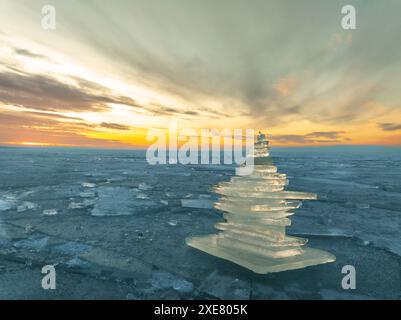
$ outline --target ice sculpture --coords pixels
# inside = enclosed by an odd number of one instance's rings
[[[200,237],[188,238],[186,241],[188,245],[210,254],[233,262],[258,273],[266,273],[277,272],[331,262],[335,260],[335,256],[325,251],[304,247],[308,239],[286,236],[285,227],[292,223],[288,217],[294,214],[294,210],[300,207],[302,199],[316,199],[316,194],[300,192],[286,191],[284,189],[288,182],[285,174],[277,173],[277,168],[272,163],[269,153],[269,144],[264,134],[259,133],[255,142],[254,155],[254,170],[251,175],[232,177],[230,182],[224,182],[215,187],[215,192],[222,195],[221,199],[213,205],[223,211],[226,222],[217,223],[216,227],[221,233]]]

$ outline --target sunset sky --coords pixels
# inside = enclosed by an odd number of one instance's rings
[[[110,1],[96,0],[45,0],[0,0],[0,145],[44,145],[110,147],[144,146],[147,130],[151,128],[165,128],[171,120],[178,121],[181,128],[253,128],[271,133],[273,145],[323,145],[348,144],[401,145],[401,0],[364,1],[278,0],[125,0]],[[343,30],[341,26],[341,6],[353,3],[357,12],[357,30]],[[41,25],[42,7],[46,4],[54,5],[57,11],[57,30],[44,30]]]

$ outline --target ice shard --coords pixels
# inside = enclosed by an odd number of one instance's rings
[[[223,182],[216,186],[214,191],[222,196],[213,206],[223,211],[226,222],[217,223],[215,227],[221,232],[212,235],[188,238],[186,242],[190,246],[210,254],[230,261],[261,274],[301,268],[309,266],[331,262],[335,261],[335,256],[322,250],[306,247],[307,239],[287,236],[285,228],[292,223],[288,217],[294,214],[294,210],[300,207],[302,200],[312,200],[317,198],[316,194],[283,190],[289,184],[286,175],[278,172],[271,160],[269,143],[264,134],[260,133],[257,137],[253,155],[248,155],[254,157],[254,170],[252,174],[247,176],[236,176],[231,178],[230,182]]]

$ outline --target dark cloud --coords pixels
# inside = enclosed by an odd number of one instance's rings
[[[40,54],[35,53],[26,49],[19,48],[15,48],[14,51],[16,54],[32,58],[36,59],[49,60],[50,60],[47,56]]]
[[[128,126],[115,123],[106,123],[104,122],[99,125],[99,126],[105,128],[119,130],[128,130],[131,128]]]
[[[136,108],[143,108],[132,99],[124,96],[116,96],[112,94],[108,88],[102,86],[84,79],[80,79],[79,83],[80,85],[76,87],[62,82],[49,76],[23,73],[24,72],[4,72],[0,74],[0,101],[7,104],[30,106],[30,107],[38,110],[55,111],[100,111],[108,109],[107,103],[124,104]]]
[[[180,115],[195,116],[200,115],[198,111],[186,109],[186,110],[170,107],[159,104],[141,105],[129,97],[112,94],[109,89],[94,82],[81,78],[71,76],[71,80],[78,84],[75,86],[69,85],[49,76],[30,74],[10,65],[8,70],[14,70],[0,73],[0,102],[39,111],[24,111],[25,113],[50,118],[61,118],[73,120],[82,120],[63,116],[46,113],[45,111],[61,112],[66,111],[75,111],[79,112],[90,111],[103,111],[108,109],[107,103],[113,103],[126,105],[135,109],[139,109],[153,115],[162,115],[166,116],[173,115]],[[104,123],[99,126],[119,130],[130,130],[125,126],[113,123]],[[4,119],[0,119],[0,124],[3,120]],[[24,52],[26,54],[32,54]]]
[[[74,86],[62,82],[48,75],[30,74],[11,64],[6,66],[8,70],[0,73],[0,102],[7,104],[18,105],[41,111],[76,111],[80,112],[89,111],[103,111],[108,109],[107,103],[122,104],[148,113],[152,115],[183,115],[194,116],[199,115],[198,111],[188,109],[184,110],[155,103],[147,105],[141,105],[131,98],[126,96],[117,95],[109,89],[95,82],[82,78],[70,75],[69,79],[78,85]],[[36,59],[44,59],[51,60],[46,56],[37,54],[25,49],[13,48],[16,53]],[[121,128],[118,130],[126,130]]]
[[[401,130],[401,124],[391,123],[378,123],[378,125],[382,130],[387,131],[394,131]]]
[[[123,147],[127,145],[115,140],[106,140],[87,137],[86,135],[82,134],[82,129],[93,129],[99,126],[78,121],[70,122],[59,121],[67,119],[72,120],[72,118],[37,112],[0,112],[0,144],[17,144],[23,142],[32,142],[46,143],[58,145],[100,146],[105,147]]]
[[[64,145],[75,146],[75,145],[91,147],[95,147],[99,146],[104,147],[126,147],[126,144],[113,140],[107,140],[92,138],[83,135],[73,131],[69,128],[54,128],[49,129],[43,128],[20,127],[18,131],[14,131],[8,126],[4,126],[0,125],[0,144],[6,145],[11,144],[18,144],[22,142],[29,142],[46,143],[56,145]]]
[[[40,112],[25,112],[1,112],[0,121],[0,127],[6,127],[13,128],[14,130],[22,128],[49,127],[55,127],[65,126],[65,120],[73,120],[72,122],[68,122],[68,128],[74,128],[81,129],[82,127],[89,128],[93,128],[97,125],[90,124],[78,118],[62,116],[62,115],[51,114]]]
[[[24,111],[23,114],[26,115],[30,115],[38,117],[46,118],[50,118],[60,120],[69,120],[80,121],[84,121],[83,119],[76,117],[67,116],[58,114],[48,113],[37,111]]]
[[[180,112],[180,110],[175,108],[163,106],[163,105],[156,103],[151,103],[145,108],[144,109],[154,115],[164,115],[169,116],[167,115],[172,115],[176,114]]]
[[[194,116],[198,115],[200,114],[196,111],[193,111],[189,110],[187,111],[182,112],[185,113],[183,114]]]
[[[203,107],[191,109],[188,108],[184,109],[175,108],[171,107],[167,107],[157,103],[153,103],[147,106],[143,106],[142,108],[150,112],[154,115],[176,116],[185,115],[193,117],[198,116],[203,116],[211,118],[229,117],[230,115],[224,113],[217,110],[213,110],[209,108]]]
[[[272,141],[283,142],[290,142],[301,143],[305,143],[307,142],[304,135],[273,135],[271,139]]]
[[[49,126],[54,125],[58,122],[57,121],[52,119],[46,119],[34,117],[31,115],[19,112],[15,114],[6,113],[2,112],[0,115],[0,126],[5,126],[12,127],[16,128],[20,126]]]
[[[343,131],[334,131],[330,132],[313,132],[306,135],[307,138],[324,138],[335,139],[340,138],[340,136],[346,132]]]
[[[84,88],[79,88],[68,85],[49,77],[41,75],[20,74],[10,72],[0,73],[0,99],[3,103],[10,104],[29,105],[36,109],[57,111],[64,110],[84,111],[91,110],[102,110],[107,109],[106,102],[117,102],[113,99],[102,95],[96,95],[86,92]]]
[[[303,135],[273,135],[271,139],[272,141],[283,142],[298,143],[302,144],[313,143],[340,143],[344,141],[344,140],[349,141],[349,138],[343,137],[341,136],[346,132],[342,131],[336,132],[314,132]]]

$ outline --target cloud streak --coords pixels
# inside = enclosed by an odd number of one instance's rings
[[[108,123],[102,122],[100,125],[100,127],[105,128],[119,130],[126,131],[124,130],[128,130],[131,128],[128,126],[115,123]]]
[[[379,123],[378,125],[382,130],[387,131],[394,131],[401,130],[401,124],[391,123]]]
[[[136,106],[134,101],[124,97],[114,97],[107,94],[107,88],[102,88],[97,85],[98,89],[103,91],[100,95],[90,91],[85,87],[79,87],[64,83],[50,76],[24,73],[21,71],[20,73],[12,72],[6,72],[0,73],[0,101],[6,104],[15,104],[29,106],[35,109],[53,111],[73,111],[86,111],[90,110],[95,111],[100,111],[108,109],[107,103],[119,103],[128,104]]]
[[[339,131],[335,132],[314,132],[302,135],[272,135],[272,141],[287,143],[307,144],[322,143],[340,143],[345,141],[349,141],[349,138],[343,136],[344,131]]]

